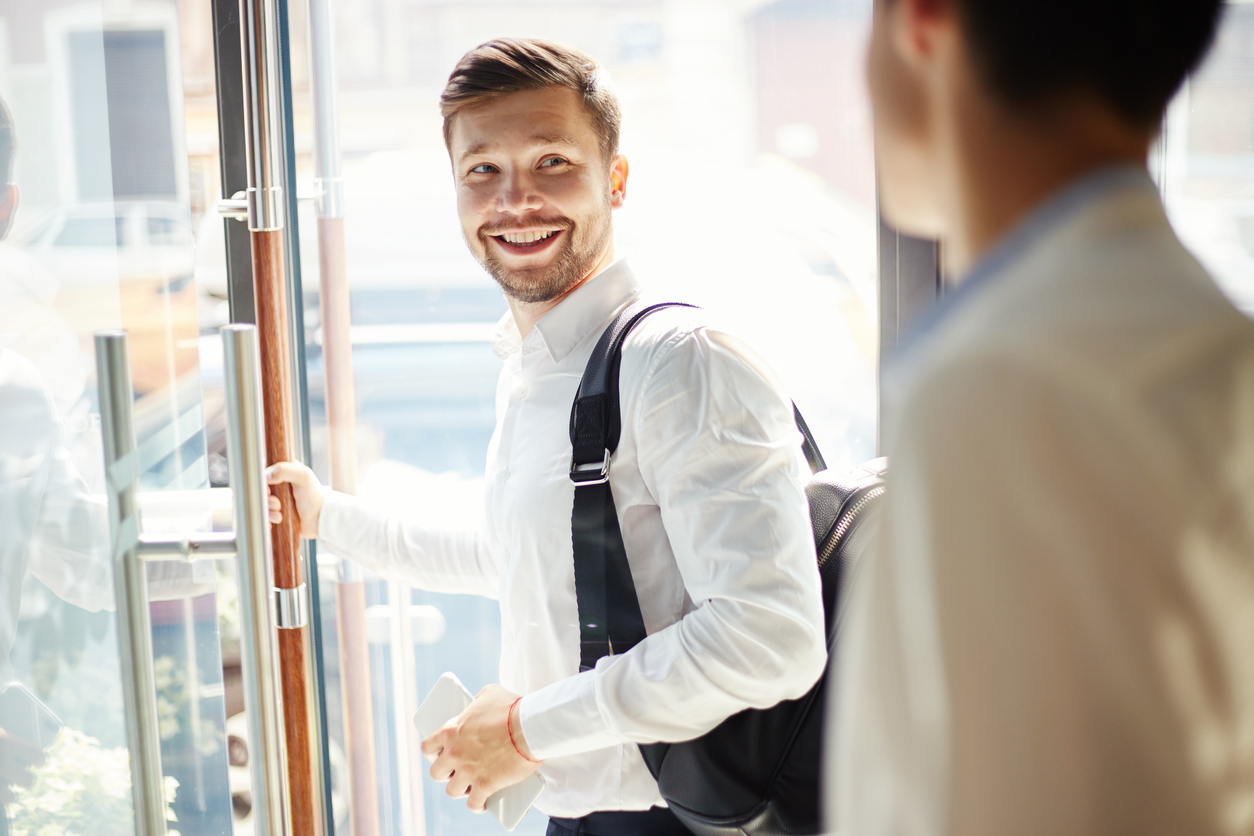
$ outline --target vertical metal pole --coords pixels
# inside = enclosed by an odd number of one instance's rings
[[[262,365],[263,408],[266,430],[266,464],[295,460],[297,433],[293,403],[292,310],[284,261],[283,130],[276,0],[240,0],[245,110],[248,216],[253,264],[254,302]],[[277,489],[284,521],[272,529],[272,552],[276,590],[289,605],[280,610],[279,648],[292,826],[296,832],[317,836],[325,831],[327,800],[318,752],[320,725],[310,690],[315,675],[309,650],[308,595],[300,553],[299,524],[290,486]],[[282,620],[283,614],[291,614],[295,620]]]
[[[311,93],[313,98],[315,183],[318,232],[323,360],[332,488],[355,495],[357,484],[354,393],[350,331],[350,296],[347,281],[343,189],[340,161],[331,0],[308,0]],[[348,755],[353,836],[374,836],[379,832],[378,797],[369,670],[369,647],[366,623],[364,579],[358,566],[343,558],[339,564],[340,578],[337,588],[337,627],[346,749]]]
[[[312,776],[312,800],[315,812],[321,816],[324,832],[332,834],[336,826],[332,804],[331,770],[323,650],[319,575],[316,569],[317,547],[313,540],[299,540],[299,556],[309,604],[308,628],[297,631],[302,643],[302,657],[305,661],[305,708],[309,726],[308,735]],[[307,394],[305,310],[302,270],[299,248],[300,220],[295,188],[286,189],[285,259],[289,327],[287,331],[293,404],[292,445],[301,463],[312,464],[312,452]],[[293,119],[292,73],[290,45],[289,0],[275,0],[279,58],[278,92],[283,114],[281,155],[287,184],[296,183],[296,155]]]
[[[390,640],[391,644],[393,724],[394,739],[397,755],[397,774],[399,817],[402,834],[425,834],[425,821],[421,778],[423,761],[418,739],[411,720],[418,708],[412,624],[411,588],[405,583],[393,581],[388,583]]]
[[[190,717],[189,730],[192,741],[201,741],[203,733],[200,674],[197,653],[196,621],[192,598],[183,598],[181,604],[184,629],[184,650],[187,660],[187,689]],[[193,767],[195,778],[196,807],[201,814],[205,813],[208,808],[207,801],[204,762],[200,756],[193,758]]]
[[[248,226],[251,231],[282,229],[284,213],[281,184],[283,179],[281,120],[281,101],[277,91],[278,67],[277,25],[273,0],[240,0],[241,31],[245,108],[245,146],[247,173]]]
[[[166,832],[166,815],[152,649],[150,617],[144,564],[136,558],[140,526],[135,484],[139,476],[132,416],[132,391],[126,333],[120,330],[96,333],[95,344],[109,510],[119,640],[136,833],[140,836],[163,836]]]
[[[252,785],[254,821],[258,836],[284,836],[292,832],[289,788],[286,771],[286,746],[282,704],[279,646],[273,610],[274,571],[270,557],[271,543],[267,509],[268,495],[262,476],[265,447],[260,390],[260,364],[256,327],[238,324],[223,327],[228,455],[234,502],[242,641],[241,650],[246,707],[252,751]]]
[[[245,99],[242,54],[242,29],[239,0],[211,0],[214,37],[216,86],[222,193],[223,199],[230,199],[237,193],[244,193],[248,184],[246,153],[247,130],[243,103]],[[224,218],[227,262],[228,295],[231,322],[255,322],[252,294],[251,247],[249,231],[246,226]]]
[[[338,112],[336,91],[331,0],[308,0],[310,62],[311,66],[310,84],[313,98],[315,187],[317,195],[317,214],[319,218],[343,218],[343,200],[338,129]]]

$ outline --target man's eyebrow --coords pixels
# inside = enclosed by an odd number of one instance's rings
[[[485,152],[491,148],[490,143],[484,142],[479,142],[465,150],[459,158],[464,159],[467,157],[477,155]]]
[[[578,146],[578,142],[572,138],[565,135],[556,134],[552,135],[534,135],[530,141],[530,145],[563,144]]]
[[[528,142],[528,146],[534,146],[556,144],[564,144],[579,147],[579,143],[569,136],[560,134],[539,134],[531,136]],[[485,153],[489,151],[494,147],[494,142],[484,141],[473,145],[463,152],[460,159]]]

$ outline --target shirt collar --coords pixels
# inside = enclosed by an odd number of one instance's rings
[[[639,295],[640,287],[625,257],[617,260],[578,288],[543,317],[536,325],[535,332],[527,338],[542,341],[554,363],[560,362],[591,333],[627,302]],[[511,311],[507,312],[498,323],[492,342],[493,351],[503,360],[522,349],[524,344]]]
[[[491,348],[499,359],[506,360],[512,355],[520,351],[522,342],[519,330],[516,324],[511,311],[507,310],[497,323],[491,341]]]
[[[894,360],[906,355],[943,321],[951,316],[997,277],[1002,275],[1068,218],[1085,207],[1109,195],[1130,190],[1147,190],[1157,197],[1157,190],[1145,167],[1129,163],[1119,163],[1100,168],[1063,187],[1036,208],[1009,233],[977,262],[958,286],[947,291],[939,302],[919,320],[897,347]]]

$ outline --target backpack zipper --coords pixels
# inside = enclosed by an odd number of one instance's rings
[[[831,556],[839,542],[852,525],[857,515],[869,502],[885,493],[885,487],[881,485],[872,488],[865,493],[846,513],[842,514],[834,528],[828,544],[818,561],[818,565],[822,567]]]

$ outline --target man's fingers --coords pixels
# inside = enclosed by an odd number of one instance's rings
[[[471,786],[469,781],[455,773],[450,778],[446,786],[446,794],[451,798],[462,798],[468,795],[471,791]]]
[[[301,466],[291,462],[280,462],[266,468],[264,474],[267,484],[291,483],[301,480],[304,474]]]
[[[450,758],[442,753],[434,759],[429,773],[434,781],[438,782],[449,781],[455,772],[455,766]]]
[[[445,736],[443,728],[423,738],[420,744],[420,750],[429,760],[433,760],[442,752],[445,747]]]
[[[448,763],[438,757],[433,763],[429,771],[429,773],[434,781],[441,783],[451,779],[455,772]]]
[[[485,812],[487,800],[496,789],[493,785],[487,782],[473,785],[467,799],[467,806],[472,812],[479,813]]]

